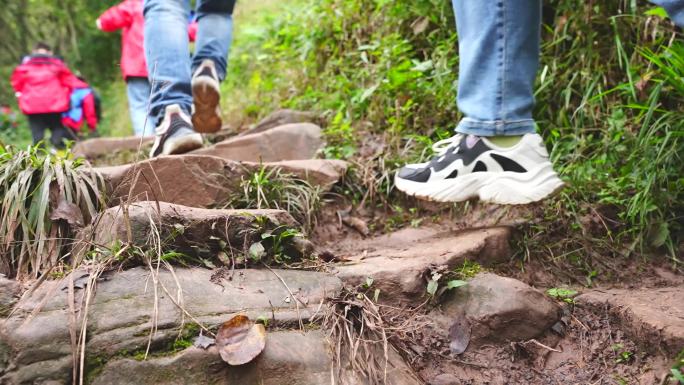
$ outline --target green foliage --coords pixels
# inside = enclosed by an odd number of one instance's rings
[[[545,1],[541,68],[536,87],[536,117],[554,163],[568,185],[562,194],[546,203],[547,219],[540,226],[542,230],[558,229],[559,243],[541,242],[532,252],[558,254],[577,249],[617,250],[616,244],[634,244],[628,252],[663,247],[674,258],[676,241],[681,238],[684,195],[683,126],[682,111],[684,104],[682,46],[670,43],[674,30],[658,10],[643,8],[640,3],[613,0],[599,3],[574,0]],[[261,115],[278,106],[319,111],[328,118],[326,157],[353,158],[358,162],[357,176],[365,191],[349,191],[371,205],[394,194],[391,173],[402,164],[431,156],[430,145],[450,134],[460,117],[455,104],[458,60],[457,39],[449,0],[384,1],[372,0],[303,0],[269,17],[270,27],[237,36],[231,64],[236,73],[230,75],[224,90],[228,97],[238,93],[241,105],[261,105],[253,114]],[[603,234],[589,234],[580,219],[599,207],[610,211]],[[603,242],[587,243],[579,239],[599,235]]]
[[[88,223],[101,207],[101,192],[104,184],[102,178],[97,174],[81,159],[74,159],[67,150],[66,155],[52,155],[40,146],[19,150],[14,147],[0,145],[0,196],[2,200],[0,211],[0,272],[10,276],[16,276],[20,278],[35,277],[48,268],[56,266],[69,250],[73,229]]]
[[[313,186],[306,181],[284,172],[277,168],[268,169],[264,166],[247,178],[243,178],[241,184],[243,192],[242,196],[234,197],[226,206],[237,209],[282,209],[287,211],[308,230],[312,229],[316,222],[316,214],[322,203],[322,192],[319,186]]]
[[[264,231],[260,236],[261,240],[252,244],[249,248],[248,255],[252,262],[274,262],[278,264],[284,264],[296,261],[299,253],[294,246],[295,238],[303,239],[303,234],[297,230],[289,228],[286,226],[280,226],[270,230]]]
[[[569,303],[574,303],[573,297],[578,296],[578,292],[574,290],[562,288],[551,288],[546,291],[548,295],[556,299]]]

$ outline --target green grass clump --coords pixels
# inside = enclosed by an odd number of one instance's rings
[[[579,248],[586,255],[626,255],[657,250],[676,258],[677,243],[682,239],[684,207],[684,141],[683,44],[672,24],[645,2],[554,0],[545,3],[541,65],[535,92],[537,103],[535,115],[555,166],[569,185],[561,194],[545,203],[546,218],[530,234],[532,253],[560,255]],[[450,0],[387,1],[383,0],[300,0],[266,15],[269,22],[237,34],[230,63],[232,70],[224,87],[224,98],[237,101],[233,107],[253,119],[279,107],[318,111],[327,120],[325,157],[353,160],[364,191],[354,192],[369,199],[357,199],[373,207],[401,203],[400,195],[394,191],[391,173],[404,163],[429,158],[431,144],[450,135],[461,116],[455,104],[458,62],[457,39]],[[602,224],[598,230],[588,228],[586,218],[598,213]]]
[[[19,278],[37,277],[40,273],[60,262],[68,251],[73,237],[73,230],[88,223],[101,206],[101,194],[103,187],[103,180],[86,165],[82,159],[74,159],[67,150],[66,155],[52,154],[40,146],[19,150],[14,147],[0,144],[0,195],[2,202],[0,209],[0,273]]]
[[[312,230],[316,223],[317,213],[321,206],[323,192],[320,187],[311,185],[306,181],[283,171],[279,168],[270,168],[262,167],[241,181],[242,194],[232,198],[226,207],[238,209],[280,209],[288,211],[307,230]]]

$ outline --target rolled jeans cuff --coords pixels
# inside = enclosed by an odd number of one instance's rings
[[[487,121],[478,120],[470,118],[463,118],[459,123],[456,129],[456,132],[465,134],[469,134],[479,136],[509,136],[522,135],[536,132],[536,125],[534,119],[528,119],[508,121],[501,120]]]

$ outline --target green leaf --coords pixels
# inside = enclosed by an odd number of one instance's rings
[[[262,242],[256,242],[251,245],[249,249],[249,254],[251,259],[255,261],[259,261],[260,260],[265,256],[266,252],[265,248],[264,247],[261,243]]]
[[[460,287],[467,285],[467,282],[462,280],[451,280],[447,282],[447,287],[448,289],[452,289]]]
[[[661,222],[654,225],[651,230],[650,238],[650,242],[653,247],[660,247],[664,245],[667,241],[670,236],[670,233],[668,225],[666,222]]]
[[[434,280],[430,280],[427,286],[427,293],[432,296],[434,296],[438,288],[438,281]]]
[[[684,384],[684,376],[680,370],[676,369],[672,368],[674,369],[671,369],[671,372],[674,378],[678,380],[680,383]]]
[[[666,11],[663,7],[654,7],[644,12],[645,15],[650,16],[657,16],[663,18],[668,18],[668,15]]]

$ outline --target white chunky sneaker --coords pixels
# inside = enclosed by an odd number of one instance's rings
[[[438,142],[433,147],[437,154],[429,163],[408,165],[399,170],[395,176],[395,185],[399,190],[416,197],[441,202],[457,202],[478,198],[483,201],[501,204],[525,204],[542,200],[562,188],[563,183],[553,169],[542,139],[538,134],[529,133],[523,136],[518,143],[510,147],[498,147],[484,137],[458,134],[451,138]]]
[[[201,134],[196,133],[189,118],[177,104],[166,106],[164,117],[160,125],[155,129],[156,137],[150,153],[151,158],[161,155],[168,155],[185,153],[203,146],[203,140]]]
[[[195,131],[203,133],[211,133],[219,131],[222,125],[220,109],[220,90],[219,81],[214,62],[207,59],[202,62],[193,75],[191,84],[193,97],[193,102],[192,121]]]

